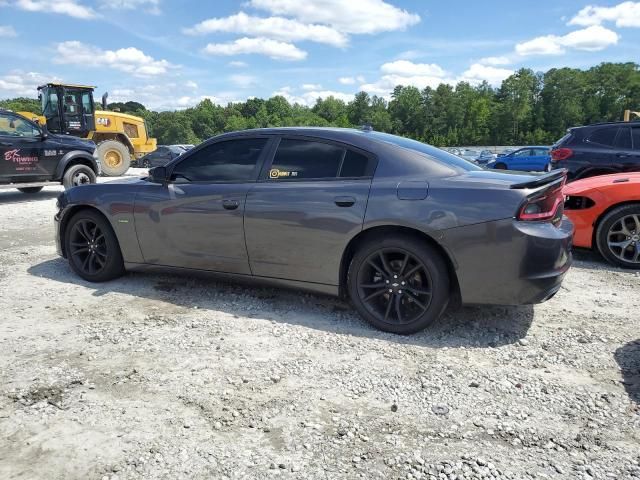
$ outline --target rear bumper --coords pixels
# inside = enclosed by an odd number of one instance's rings
[[[559,227],[544,222],[523,222],[509,219],[452,229],[445,232],[445,247],[453,253],[456,265],[462,303],[476,304],[518,305],[540,303],[552,297],[559,289],[564,278],[572,263],[571,251],[574,228],[572,223],[565,217]]]

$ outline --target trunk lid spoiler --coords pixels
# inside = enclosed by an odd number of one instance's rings
[[[559,169],[548,173],[537,176],[524,182],[516,183],[510,185],[509,189],[530,189],[539,187],[555,183],[559,180],[563,183],[565,182],[567,173],[567,169]]]

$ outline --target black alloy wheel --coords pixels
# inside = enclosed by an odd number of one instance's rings
[[[99,213],[91,211],[81,211],[72,218],[67,226],[65,237],[66,253],[71,267],[77,274],[86,280],[97,282],[109,280],[121,275],[124,270],[123,260],[117,240],[113,231],[107,221]]]
[[[441,315],[448,301],[449,291],[449,280],[446,266],[437,252],[429,246],[410,238],[393,238],[374,243],[365,248],[366,254],[357,253],[350,269],[350,293],[356,307],[365,318],[376,327],[386,331],[403,334],[413,333],[423,329]]]

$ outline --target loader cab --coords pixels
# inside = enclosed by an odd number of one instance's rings
[[[47,130],[55,133],[66,134],[81,137],[87,137],[89,133],[95,130],[95,109],[93,97],[93,91],[95,87],[89,86],[58,84],[51,83],[38,87],[42,111],[46,119]]]

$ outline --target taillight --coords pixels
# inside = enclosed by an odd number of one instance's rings
[[[550,154],[553,161],[561,161],[566,160],[572,156],[573,156],[573,150],[569,148],[559,148],[551,151]]]
[[[555,219],[557,220],[561,219],[562,215],[561,209],[563,204],[562,186],[557,189],[547,192],[540,196],[529,198],[525,202],[520,209],[518,216],[518,220],[529,221],[542,221]]]

